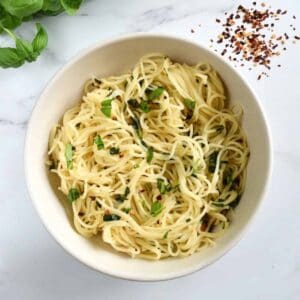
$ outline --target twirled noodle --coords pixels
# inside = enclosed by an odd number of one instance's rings
[[[246,136],[240,125],[242,110],[230,109],[224,87],[215,70],[207,63],[200,63],[194,66],[172,62],[168,57],[154,53],[142,57],[132,71],[120,76],[114,76],[99,79],[93,78],[86,83],[82,100],[63,115],[62,122],[54,127],[50,135],[48,163],[52,172],[58,175],[60,180],[59,189],[66,195],[72,206],[76,230],[86,238],[102,233],[103,240],[118,251],[137,257],[156,260],[172,256],[187,256],[208,246],[214,245],[215,239],[223,234],[230,224],[233,209],[238,203],[244,187],[245,173],[249,152]]]

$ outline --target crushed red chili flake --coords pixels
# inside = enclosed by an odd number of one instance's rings
[[[263,8],[259,9],[256,5],[256,1],[251,4],[256,7],[247,8],[240,4],[236,9],[234,13],[225,12],[226,19],[222,22],[219,18],[214,20],[221,25],[222,29],[215,42],[210,38],[211,46],[213,48],[213,43],[224,44],[223,48],[216,47],[215,51],[220,52],[222,56],[226,55],[229,60],[239,63],[240,66],[245,66],[244,62],[252,63],[254,67],[262,66],[269,70],[271,69],[271,59],[276,56],[280,56],[280,51],[287,49],[285,45],[288,41],[292,39],[287,33],[276,33],[275,26],[276,21],[279,21],[281,16],[287,14],[287,10],[280,9],[272,10],[270,6],[266,8],[266,3],[263,2],[259,5]],[[265,72],[261,72],[256,79],[260,80],[262,76],[269,77],[269,75]],[[298,35],[293,35],[293,43],[300,38]],[[296,29],[292,23],[291,28],[295,31]],[[291,18],[296,19],[295,14]],[[277,67],[282,66],[278,64]]]

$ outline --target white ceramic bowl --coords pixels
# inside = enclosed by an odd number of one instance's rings
[[[25,151],[25,170],[28,187],[33,203],[45,226],[55,239],[66,251],[85,264],[101,272],[118,277],[127,279],[149,281],[170,279],[185,275],[200,269],[215,261],[223,255],[237,243],[253,218],[263,197],[270,177],[271,161],[271,150],[270,135],[264,114],[257,97],[252,89],[236,70],[227,63],[219,56],[204,47],[184,39],[157,34],[136,34],[129,36],[118,38],[97,44],[82,52],[73,59],[57,73],[47,86],[40,97],[33,111],[27,132]],[[234,220],[230,228],[224,236],[217,240],[216,246],[186,258],[171,258],[156,262],[139,259],[132,259],[116,252],[101,242],[101,238],[91,241],[84,238],[77,233],[72,226],[71,217],[67,212],[62,195],[57,190],[54,182],[52,184],[45,164],[49,132],[53,124],[57,123],[63,113],[80,99],[84,82],[93,75],[105,76],[119,74],[131,68],[142,55],[151,52],[161,52],[178,61],[193,64],[202,61],[210,63],[219,73],[227,86],[232,102],[239,102],[244,108],[243,126],[246,131],[249,141],[251,153],[248,169],[246,188],[240,204],[237,208]]]

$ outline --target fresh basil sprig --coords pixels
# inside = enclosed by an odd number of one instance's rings
[[[48,40],[48,36],[41,24],[36,23],[37,31],[36,35],[31,43],[16,36],[13,32],[6,28],[2,28],[15,40],[15,48],[8,47],[0,48],[0,67],[5,68],[14,67],[18,67],[24,64],[25,61],[30,62],[35,61],[42,51],[47,46]]]
[[[37,34],[33,41],[30,43],[17,37],[12,31],[14,29],[21,25],[25,21],[32,20],[35,16],[46,15],[54,16],[64,11],[70,15],[74,15],[84,1],[82,0],[0,0],[0,34],[6,32],[15,40],[16,46],[15,48],[10,47],[0,48],[0,67],[5,68],[15,68],[19,67],[25,63],[35,61],[42,51],[47,46],[48,38],[47,33],[41,25],[37,23]]]

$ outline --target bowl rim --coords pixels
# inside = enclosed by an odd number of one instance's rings
[[[174,34],[146,32],[125,34],[102,40],[87,47],[73,55],[65,64],[58,69],[47,83],[40,93],[35,103],[28,123],[24,141],[24,167],[25,179],[28,192],[33,205],[43,224],[46,229],[58,244],[70,255],[78,260],[78,261],[96,271],[118,278],[135,281],[160,281],[178,278],[195,272],[205,268],[218,260],[231,250],[242,238],[257,215],[270,184],[272,171],[273,153],[271,133],[270,127],[260,100],[258,96],[251,86],[246,78],[219,54],[213,51],[201,43],[196,42],[191,39]],[[222,253],[210,259],[203,265],[196,264],[192,267],[183,269],[175,273],[169,273],[165,275],[159,275],[153,274],[150,276],[142,278],[134,275],[129,272],[126,274],[120,273],[116,270],[108,270],[92,264],[82,256],[80,257],[73,252],[71,247],[61,239],[47,222],[41,217],[41,210],[37,200],[33,195],[33,189],[31,184],[30,167],[28,163],[29,151],[30,146],[28,141],[34,129],[34,121],[41,98],[52,88],[53,83],[67,70],[72,66],[80,61],[84,57],[95,50],[115,43],[140,38],[159,38],[176,40],[183,43],[190,44],[197,47],[204,52],[209,52],[215,59],[223,61],[221,62],[241,79],[252,96],[254,101],[260,112],[266,131],[265,141],[268,148],[267,157],[267,171],[265,180],[265,184],[262,190],[261,195],[253,209],[253,212],[246,224],[223,249]]]

